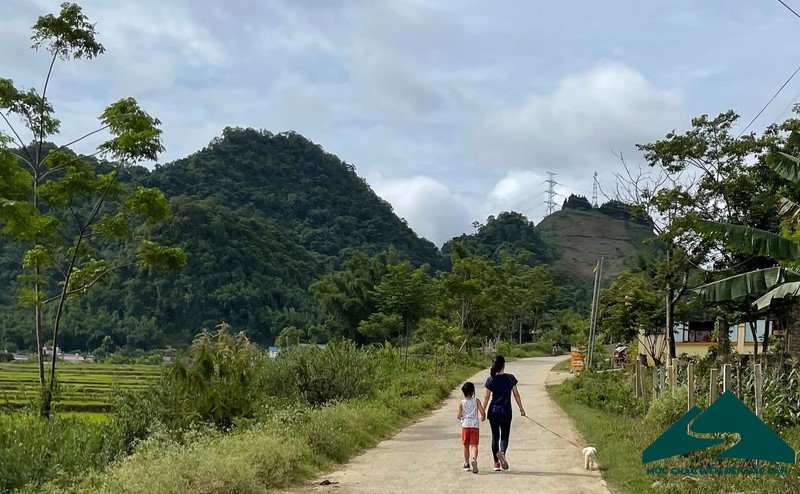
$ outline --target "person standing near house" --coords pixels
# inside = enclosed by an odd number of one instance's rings
[[[526,415],[517,386],[518,381],[514,375],[505,373],[505,358],[501,355],[497,355],[494,359],[485,385],[486,389],[483,404],[489,421],[492,434],[492,450],[494,464],[493,471],[507,470],[509,466],[506,457],[509,441],[512,418],[512,412],[511,397],[513,396],[518,406],[520,415],[524,417]]]

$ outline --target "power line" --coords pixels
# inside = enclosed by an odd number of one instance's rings
[[[756,115],[748,124],[737,137],[737,139],[743,135],[757,119],[788,84],[800,70],[800,66],[799,65],[790,77],[789,77],[772,97]]]
[[[524,191],[508,199],[502,200],[497,206],[491,207],[483,211],[480,215],[479,221],[483,221],[487,215],[492,213],[499,209],[502,210],[512,205],[517,205],[519,200],[529,201],[534,197],[543,193],[541,190],[533,193],[529,190],[524,190]]]
[[[782,0],[778,0],[779,2],[780,3],[796,16],[799,18],[800,18],[800,14],[799,14],[788,5]]]

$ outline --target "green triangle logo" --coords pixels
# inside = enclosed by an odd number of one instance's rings
[[[725,439],[703,438],[693,437],[689,433],[711,434],[736,433],[741,439],[725,451],[715,456],[719,458],[735,458],[795,464],[795,451],[760,419],[731,392],[727,390],[704,412],[695,406],[685,414],[672,426],[643,451],[642,458],[643,464],[703,449],[723,443]]]

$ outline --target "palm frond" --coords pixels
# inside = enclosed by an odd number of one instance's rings
[[[776,287],[755,301],[752,306],[758,310],[762,310],[769,307],[773,300],[778,299],[783,299],[797,297],[800,293],[800,281],[796,281],[792,282],[784,283]]]
[[[700,220],[698,224],[698,231],[707,237],[722,241],[727,249],[740,252],[749,253],[782,261],[792,261],[800,258],[800,244],[794,241],[771,232],[745,226],[712,221]]]
[[[703,299],[710,302],[718,302],[737,299],[749,295],[755,295],[766,292],[776,286],[791,282],[800,282],[800,275],[796,272],[780,267],[774,267],[756,270],[733,276],[697,287],[693,290]]]

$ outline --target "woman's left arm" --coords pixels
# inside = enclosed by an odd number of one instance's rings
[[[514,396],[516,402],[519,408],[520,414],[522,417],[526,416],[526,414],[522,404],[520,395],[517,389],[516,385],[512,388],[512,392]]]
[[[483,401],[483,407],[485,411],[487,409],[491,394],[491,391],[487,388],[486,387],[485,394]]]

